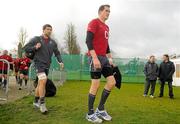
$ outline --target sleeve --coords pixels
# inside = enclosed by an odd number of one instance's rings
[[[96,20],[92,20],[88,25],[87,31],[94,33],[96,33],[97,28],[97,24]]]
[[[94,34],[92,32],[88,31],[87,30],[86,42],[88,49],[89,50],[93,50],[94,49],[93,46],[93,42]]]
[[[23,58],[19,59],[19,63],[18,64],[20,68],[22,60],[22,59]]]
[[[145,76],[148,76],[147,67],[147,62],[144,67],[144,72]]]
[[[28,67],[30,67],[31,63],[31,61],[32,60],[28,59],[28,65],[27,63]]]
[[[175,71],[175,68],[174,63],[171,63],[171,70],[169,74],[169,77],[172,77]]]
[[[12,56],[11,58],[9,55],[9,62],[13,62]]]
[[[159,74],[159,68],[157,63],[156,65],[157,66],[156,73],[157,77]]]
[[[58,62],[61,63],[63,62],[61,56],[60,51],[59,51],[56,43],[54,42],[55,43],[54,50],[53,51],[56,57]]]
[[[106,54],[110,53],[110,50],[109,43],[106,51]]]
[[[34,51],[35,52],[36,51],[35,46],[38,41],[37,37],[35,37],[31,39],[30,40],[23,48],[26,52],[30,51]]]
[[[161,63],[159,69],[158,73],[158,77],[160,77],[161,73],[162,64]]]

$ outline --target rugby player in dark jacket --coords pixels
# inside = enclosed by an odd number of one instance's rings
[[[53,52],[57,59],[57,60],[61,67],[62,69],[64,66],[64,65],[62,61],[60,53],[57,46],[56,42],[50,37],[52,32],[52,26],[48,24],[47,24],[43,26],[43,32],[42,36],[38,37],[37,36],[31,39],[29,43],[25,46],[25,49],[32,50],[35,52],[34,60],[35,66],[37,73],[38,80],[38,84],[35,91],[35,97],[34,104],[33,102],[34,107],[39,108],[42,113],[46,113],[48,111],[45,104],[45,89],[48,73],[51,62],[51,58],[53,54]]]
[[[104,106],[109,95],[111,91],[115,85],[115,79],[113,75],[113,71],[111,66],[113,65],[112,58],[109,47],[108,43],[109,33],[109,28],[105,23],[105,22],[108,18],[110,13],[110,6],[108,5],[103,5],[99,7],[98,15],[99,13],[99,18],[93,19],[88,25],[87,33],[86,42],[89,52],[88,51],[90,68],[91,79],[92,79],[88,97],[88,112],[86,116],[86,119],[91,122],[96,123],[101,123],[102,119],[108,121],[110,121],[112,118],[106,111]],[[96,95],[100,85],[100,79],[102,74],[105,78],[106,78],[107,82],[103,90],[100,101],[98,107],[95,112],[93,107]]]
[[[151,55],[153,56],[150,56],[150,57],[144,68],[144,73],[146,77],[146,81],[144,91],[144,95],[142,95],[146,97],[148,94],[149,89],[151,85],[151,89],[150,96],[152,98],[154,98],[154,94],[156,82],[158,75],[158,66],[155,62],[155,56]]]
[[[166,53],[163,57],[163,61],[160,65],[159,74],[159,78],[161,82],[160,93],[159,97],[163,97],[164,89],[165,82],[168,82],[169,92],[169,97],[173,99],[174,97],[172,84],[173,80],[173,75],[175,71],[175,67],[173,63],[173,61],[172,63],[169,59],[169,57]]]

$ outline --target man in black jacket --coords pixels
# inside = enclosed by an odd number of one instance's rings
[[[169,59],[169,57],[166,53],[164,56],[163,54],[163,61],[160,65],[159,74],[159,78],[161,82],[160,93],[159,97],[163,97],[164,88],[165,82],[168,82],[169,90],[169,94],[170,98],[174,98],[173,91],[172,83],[173,79],[173,75],[175,71],[175,67],[173,63],[173,61],[172,63]]]
[[[48,24],[45,24],[43,27],[43,32],[42,36],[38,37],[37,36],[31,39],[29,43],[27,43],[25,47],[25,51],[31,50],[29,51],[34,51],[35,54],[33,59],[35,64],[35,66],[37,73],[38,80],[38,84],[35,91],[35,99],[33,104],[36,108],[40,108],[40,110],[42,113],[46,113],[47,111],[47,109],[45,105],[45,89],[48,73],[51,62],[51,58],[53,54],[54,53],[57,59],[57,60],[61,67],[62,69],[64,66],[64,65],[62,61],[60,53],[57,46],[56,42],[50,37],[52,32],[52,26]]]
[[[146,81],[145,85],[144,94],[143,96],[147,96],[150,86],[151,84],[151,88],[150,97],[153,98],[154,98],[154,94],[156,82],[158,75],[158,66],[155,62],[155,56],[151,55],[149,60],[146,64],[144,68],[144,73],[146,77]]]

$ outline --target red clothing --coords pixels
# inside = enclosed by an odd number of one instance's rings
[[[47,45],[49,41],[49,38],[47,38],[43,37],[43,41],[44,40]]]
[[[19,60],[21,59],[17,58],[13,60],[14,64],[14,68],[17,69],[19,68]]]
[[[27,57],[19,59],[19,69],[22,70],[28,70],[30,65],[30,61],[32,61],[28,58]]]
[[[98,19],[94,19],[88,24],[88,28],[87,31],[89,31],[93,33],[94,35],[93,43],[93,47],[97,55],[106,56],[106,51],[108,47],[109,30],[109,28],[106,24],[102,22]]]
[[[1,57],[0,55],[0,59],[4,59],[8,61],[9,62],[13,62],[13,60],[11,56],[7,55],[2,55]],[[0,70],[8,70],[8,65],[7,64],[2,62],[1,60],[0,63]]]

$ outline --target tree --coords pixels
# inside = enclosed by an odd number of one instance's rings
[[[62,47],[62,43],[61,45],[59,41],[58,43],[58,39],[56,38],[54,33],[52,33],[51,36],[51,38],[55,40],[57,44],[59,50],[61,54],[67,54],[67,52],[63,46]]]
[[[22,56],[23,50],[22,49],[22,45],[19,41],[18,48],[18,52],[17,50],[18,54],[18,57],[21,58]]]
[[[18,35],[18,57],[22,57],[23,50],[22,49],[24,46],[26,42],[27,36],[28,38],[27,32],[25,28],[20,28],[20,31]]]
[[[75,32],[75,26],[71,23],[67,25],[67,30],[66,30],[64,39],[65,41],[65,47],[69,55],[70,54],[80,54],[80,47],[77,41],[77,36]]]

